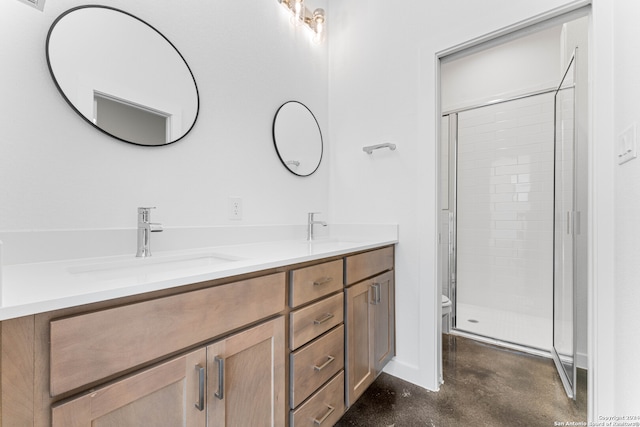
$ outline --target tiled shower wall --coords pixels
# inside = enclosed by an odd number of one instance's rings
[[[553,239],[553,92],[458,113],[457,226],[457,302],[538,317],[552,322]]]

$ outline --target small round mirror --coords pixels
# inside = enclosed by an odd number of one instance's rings
[[[317,170],[321,162],[323,151],[323,140],[319,125],[313,113],[302,103],[295,101],[289,101],[282,105],[275,114],[273,125],[273,138],[276,150],[283,165],[292,173],[299,176],[309,176]]]
[[[47,60],[50,72],[57,87],[70,106],[87,121],[102,131],[120,140],[138,145],[153,146],[169,144],[182,138],[192,129],[198,115],[199,97],[194,77],[185,60],[172,43],[153,27],[131,14],[106,6],[81,6],[66,11],[55,20],[48,33],[46,47]]]

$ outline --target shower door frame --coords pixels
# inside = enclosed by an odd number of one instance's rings
[[[580,214],[576,197],[577,192],[576,187],[578,178],[576,174],[577,168],[576,161],[577,147],[576,108],[575,92],[577,87],[577,62],[578,48],[575,48],[554,96],[554,195],[553,199],[554,223],[553,268],[554,272],[553,281],[553,303],[552,342],[551,355],[568,397],[576,401],[577,387],[577,292],[576,285],[578,278],[578,267],[577,252],[578,244],[575,237],[579,233],[580,223]],[[559,92],[570,88],[574,89],[573,102],[573,121],[571,172],[572,179],[571,186],[571,211],[567,211],[567,224],[560,229],[566,229],[571,238],[571,259],[572,319],[572,361],[571,374],[567,370],[556,347],[556,267],[561,269],[565,266],[556,266],[556,207],[556,193],[557,189],[556,178],[558,173],[557,164],[557,97]],[[573,84],[569,87],[563,87],[564,82],[573,66]]]
[[[500,104],[553,93],[557,92],[558,88],[554,87],[512,97],[500,99],[485,103],[454,110],[443,112],[441,117],[449,116],[449,154],[448,159],[449,175],[449,227],[449,266],[448,273],[450,294],[452,303],[451,318],[452,330],[460,334],[487,339],[493,342],[512,348],[525,351],[533,354],[549,356],[551,351],[529,346],[525,344],[517,343],[460,329],[457,326],[457,290],[458,286],[457,275],[457,253],[458,243],[457,222],[458,196],[457,192],[458,158],[458,114],[468,111]]]

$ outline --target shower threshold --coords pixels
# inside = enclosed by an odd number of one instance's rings
[[[547,350],[536,348],[501,340],[456,328],[451,328],[450,334],[467,338],[472,339],[476,341],[501,347],[508,349],[546,358],[553,359],[550,350]]]

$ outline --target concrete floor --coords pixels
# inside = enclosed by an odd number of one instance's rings
[[[586,422],[586,372],[580,370],[578,399],[574,402],[567,397],[552,360],[477,342],[473,340],[452,335],[443,335],[443,353],[444,383],[438,393],[431,392],[407,382],[383,373],[350,409],[336,425],[340,427],[352,426],[377,427],[432,426],[436,427],[459,426],[540,426],[551,427],[556,422]]]

